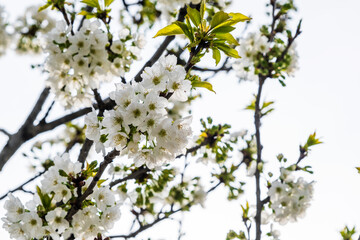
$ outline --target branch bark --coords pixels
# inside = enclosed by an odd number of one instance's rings
[[[2,150],[0,154],[0,171],[10,158],[22,144],[36,135],[35,127],[34,127],[33,123],[36,119],[42,108],[50,92],[50,88],[45,88],[40,95],[35,105],[22,126],[20,128],[16,134],[10,135],[7,143]]]
[[[261,217],[262,209],[263,205],[261,199],[260,177],[259,165],[262,161],[262,149],[260,131],[261,121],[261,114],[260,103],[263,85],[265,81],[265,77],[260,77],[259,80],[258,92],[256,97],[255,110],[254,118],[255,120],[254,122],[256,131],[255,136],[256,136],[257,156],[257,168],[255,173],[256,185],[256,214],[255,218],[256,228],[256,240],[260,240],[261,238]]]

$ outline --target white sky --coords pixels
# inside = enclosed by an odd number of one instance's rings
[[[276,155],[281,152],[290,159],[296,159],[298,155],[298,145],[303,143],[309,134],[316,130],[324,144],[315,147],[305,162],[312,166],[315,174],[306,178],[316,181],[314,199],[304,219],[280,227],[282,240],[324,239],[329,240],[341,239],[338,232],[345,224],[354,225],[360,230],[360,176],[354,168],[360,166],[359,151],[360,116],[359,112],[360,96],[358,92],[360,88],[359,70],[360,40],[359,16],[360,0],[316,0],[296,2],[299,9],[298,15],[303,19],[303,33],[297,41],[300,58],[300,68],[294,79],[288,79],[286,88],[281,87],[278,82],[266,82],[264,89],[266,99],[275,101],[277,110],[263,120],[262,131],[265,160],[274,161]],[[31,71],[29,65],[33,63],[40,63],[43,59],[30,56],[20,57],[10,52],[6,56],[0,58],[0,80],[2,84],[0,91],[0,107],[1,111],[0,126],[11,132],[16,131],[33,105],[43,87],[44,76],[35,71]],[[238,84],[236,79],[230,79],[222,76],[212,82],[217,95],[205,91],[203,100],[194,106],[194,119],[205,117],[214,112],[213,119],[219,123],[229,122],[235,129],[252,128],[253,120],[251,114],[242,110],[251,99],[256,87],[253,83]],[[220,191],[209,198],[205,211],[197,206],[193,213],[185,218],[184,227],[189,232],[184,239],[204,239],[213,240],[224,239],[228,229],[242,226],[240,209],[237,203],[227,203]],[[32,174],[25,172],[19,173],[19,166],[26,166],[26,162],[22,159],[19,151],[0,174],[0,194],[29,178]],[[253,17],[253,27],[258,26],[266,21],[264,13],[264,0],[234,0],[237,11]],[[153,233],[166,239],[176,239],[171,234],[176,234],[177,224],[161,224],[154,229]],[[13,17],[21,12],[22,4],[29,5],[29,1],[19,0],[17,1],[2,1]],[[0,228],[0,239],[9,239],[8,235]],[[0,146],[7,139],[0,134]],[[176,231],[171,233],[164,230],[164,227]],[[254,198],[246,195],[243,200]]]

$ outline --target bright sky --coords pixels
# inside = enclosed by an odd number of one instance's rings
[[[274,161],[277,154],[282,153],[290,159],[298,159],[298,145],[304,142],[308,135],[315,130],[325,144],[315,147],[305,162],[313,167],[315,174],[306,178],[316,182],[313,202],[304,219],[275,228],[281,230],[281,240],[325,239],[336,240],[340,238],[338,232],[346,223],[351,227],[355,224],[360,231],[360,176],[354,167],[360,166],[359,148],[360,118],[359,110],[360,98],[360,78],[358,73],[360,48],[360,16],[357,12],[360,8],[360,0],[318,0],[316,1],[297,1],[299,11],[297,15],[303,19],[303,33],[298,40],[298,50],[300,57],[300,69],[292,79],[288,79],[286,88],[281,87],[278,82],[266,82],[264,89],[264,95],[267,100],[274,100],[276,110],[263,120],[262,131],[265,161]],[[11,132],[16,131],[33,105],[43,86],[44,77],[35,71],[31,71],[29,65],[35,63],[41,63],[42,59],[27,56],[21,57],[9,52],[7,56],[0,58],[1,86],[0,91],[0,107],[2,114],[0,126]],[[218,123],[230,123],[234,129],[252,128],[253,120],[251,114],[242,110],[251,99],[256,87],[254,83],[246,83],[238,84],[236,79],[229,79],[222,75],[212,82],[217,94],[206,92],[203,100],[196,103],[193,109],[195,119],[214,113],[213,118]],[[224,239],[228,228],[238,229],[241,224],[241,213],[238,203],[227,203],[219,191],[208,200],[205,209],[195,208],[193,214],[185,216],[184,229],[189,232],[183,239],[204,239],[213,240]],[[29,178],[31,174],[23,171],[19,172],[19,166],[27,166],[22,159],[19,151],[0,174],[0,194]],[[253,17],[253,28],[267,21],[264,14],[264,0],[234,0],[236,10]],[[13,18],[19,14],[28,1],[20,0],[2,2]],[[154,234],[165,239],[176,239],[163,227],[177,231],[177,225],[163,224],[153,230]],[[4,230],[0,228],[0,239],[9,239]],[[0,146],[7,139],[0,134]],[[244,200],[254,197],[245,195]]]

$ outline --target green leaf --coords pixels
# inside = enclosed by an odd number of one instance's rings
[[[316,132],[312,133],[314,134],[310,134],[310,136],[308,138],[306,145],[309,147],[315,145],[323,143],[317,138],[316,137]]]
[[[231,48],[228,46],[224,44],[218,43],[216,45],[217,49],[218,48],[226,54],[227,56],[235,58],[240,58],[240,56],[239,56],[237,51],[235,49]]]
[[[220,11],[216,13],[213,17],[210,23],[211,28],[214,28],[220,24],[223,23],[231,17],[226,13],[224,11]]]
[[[255,95],[255,99],[247,106],[246,107],[245,109],[247,110],[251,110],[255,111],[256,97]]]
[[[225,26],[221,27],[215,29],[210,33],[228,33],[236,29],[235,27],[229,26]]]
[[[81,2],[88,5],[88,6],[93,7],[99,9],[101,9],[100,4],[99,6],[98,0],[82,0]]]
[[[184,34],[183,30],[177,24],[173,23],[172,24],[165,27],[158,31],[154,37],[152,38],[155,38],[159,36],[169,36],[173,35]]]
[[[44,10],[53,4],[50,2],[49,2],[44,5],[40,7],[39,6],[38,12],[40,12]]]
[[[105,183],[103,182],[107,181],[107,179],[101,179],[97,182],[97,186],[100,188],[102,183]]]
[[[195,88],[199,88],[197,87],[204,88],[208,89],[208,90],[213,92],[216,93],[213,89],[212,85],[211,84],[211,83],[203,81],[192,81],[192,87]]]
[[[216,35],[216,39],[217,38],[220,40],[225,40],[230,44],[232,44],[238,46],[239,44],[237,40],[231,35],[233,34],[227,33],[217,33]]]
[[[221,58],[221,56],[220,51],[216,48],[212,48],[213,54],[212,56],[216,63],[217,66],[219,62]]]
[[[59,171],[59,175],[63,177],[68,177],[68,175],[64,170],[60,169]]]
[[[229,17],[230,16],[232,17],[232,21],[237,22],[235,23],[239,22],[242,22],[251,20],[252,19],[240,13],[229,13]]]
[[[204,18],[205,13],[206,9],[206,5],[205,0],[202,0],[201,3],[200,8],[200,12],[201,20],[205,19]]]
[[[115,0],[105,0],[105,7],[107,7],[112,4],[112,2]]]
[[[46,210],[49,210],[51,206],[51,199],[49,195],[48,194],[44,194],[42,193],[40,188],[37,185],[36,189],[37,187],[37,192],[41,201],[41,202],[43,206]]]
[[[188,37],[191,42],[194,42],[194,37],[192,33],[192,29],[188,29],[190,28],[184,23],[179,21],[177,21],[173,23],[177,25],[177,26],[181,28],[182,32]]]
[[[262,110],[267,107],[275,103],[273,102],[275,101],[270,101],[268,102],[264,102],[261,108],[261,110]]]
[[[93,169],[97,166],[98,162],[95,160],[93,161],[89,164],[88,169]]]
[[[194,25],[197,27],[201,24],[201,16],[199,11],[195,9],[188,6],[187,9],[187,13]]]
[[[279,79],[279,81],[282,86],[282,87],[286,87],[286,86],[285,82]]]
[[[252,19],[240,13],[229,13],[230,19],[227,20],[217,25],[214,29],[217,28],[225,26],[230,26],[234,25],[239,22],[247,21]]]

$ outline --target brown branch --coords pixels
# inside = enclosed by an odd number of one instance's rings
[[[35,128],[33,123],[37,117],[41,110],[49,94],[49,88],[45,88],[40,95],[34,107],[23,124],[18,131],[18,132],[10,136],[7,143],[4,147],[0,153],[0,171],[10,158],[22,144],[36,135]]]
[[[115,149],[110,152],[104,157],[104,161],[100,164],[99,168],[95,176],[90,184],[83,194],[77,197],[75,201],[72,205],[65,218],[70,224],[72,220],[73,216],[81,209],[82,203],[89,195],[93,193],[93,190],[97,183],[100,179],[106,168],[113,160],[114,158],[120,154],[120,152]]]
[[[9,133],[9,132],[4,129],[0,128],[0,132],[4,134],[9,137],[13,136]]]
[[[298,24],[296,32],[294,36],[289,38],[288,41],[288,43],[286,47],[279,58],[275,61],[278,62],[282,61],[295,40],[302,32],[301,30],[301,26],[302,20],[300,20]]]
[[[120,238],[127,239],[136,237],[138,234],[144,231],[158,223],[166,219],[170,218],[170,216],[185,209],[189,209],[194,203],[195,202],[191,202],[182,207],[177,209],[178,210],[173,210],[171,206],[171,212],[166,212],[163,217],[158,216],[163,213],[161,212],[159,213],[157,218],[152,223],[144,225],[142,225],[135,231],[127,235],[117,235],[109,236],[110,239]],[[206,194],[208,194],[214,190],[219,186],[220,186],[221,182],[220,182],[214,186],[207,191]]]
[[[46,119],[50,113],[50,112],[54,105],[55,101],[52,101],[52,102],[44,116],[40,121],[39,123],[43,124],[46,123]]]
[[[142,68],[137,74],[134,79],[135,79],[136,82],[141,82],[142,80],[141,75],[143,71],[146,67],[151,67],[161,56],[168,46],[175,38],[175,36],[167,36],[160,46],[159,47],[154,54],[145,64]],[[185,7],[184,7],[180,9],[179,15],[177,19],[177,21],[183,21],[185,16],[187,12]]]
[[[126,177],[112,181],[109,185],[110,189],[111,188],[116,185],[125,181],[133,179],[136,179],[140,177],[144,174],[151,170],[145,166],[142,166],[132,173]]]
[[[260,134],[260,128],[261,124],[260,120],[261,118],[261,114],[260,103],[262,90],[265,80],[264,76],[259,78],[259,83],[258,92],[256,98],[255,107],[254,122],[256,131],[255,136],[256,136],[257,156],[257,167],[262,161],[262,148]],[[256,185],[256,214],[255,218],[256,228],[256,240],[260,240],[261,238],[261,220],[262,206],[261,199],[260,178],[260,172],[258,166],[255,173]]]
[[[80,151],[80,153],[77,161],[81,163],[82,163],[82,167],[83,169],[84,165],[86,159],[93,144],[93,141],[87,138],[86,138],[84,143]]]
[[[30,191],[25,190],[23,187],[36,179],[41,176],[45,173],[45,171],[41,171],[43,172],[40,172],[36,175],[25,182],[16,188],[13,189],[9,191],[5,194],[0,197],[0,200],[3,200],[9,193],[13,193],[20,190],[26,192],[30,193],[28,192]]]

